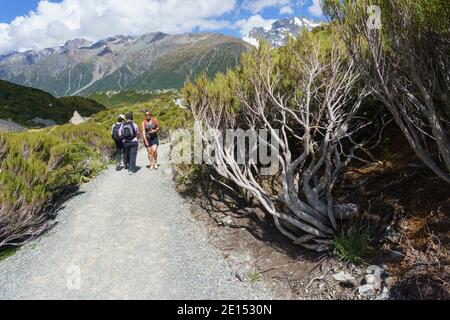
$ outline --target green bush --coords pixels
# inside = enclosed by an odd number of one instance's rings
[[[19,133],[6,133],[0,134],[0,183],[2,187],[0,191],[0,248],[9,245],[17,245],[30,238],[39,234],[47,228],[48,218],[48,208],[66,188],[87,180],[100,172],[108,162],[113,149],[113,143],[110,137],[110,131],[103,126],[95,123],[87,123],[79,126],[67,125],[38,130],[31,130]]]

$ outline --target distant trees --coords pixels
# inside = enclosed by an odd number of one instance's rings
[[[212,163],[217,173],[245,193],[250,193],[273,218],[278,230],[297,244],[309,249],[320,251],[329,249],[332,239],[337,232],[341,221],[357,213],[357,205],[335,203],[332,192],[343,168],[348,164],[362,144],[354,141],[354,134],[364,126],[357,113],[366,94],[365,89],[358,85],[359,75],[352,61],[347,58],[344,45],[330,35],[318,37],[305,33],[301,38],[290,42],[285,48],[275,51],[264,45],[243,57],[239,69],[226,75],[219,75],[212,83],[203,77],[185,86],[185,95],[195,119],[203,129],[203,141],[206,147],[214,150],[216,161]],[[266,144],[276,152],[275,145],[279,145],[281,151],[277,155],[281,168],[279,189],[270,187],[260,173],[260,165],[249,159],[244,163],[238,161],[238,147],[223,142],[223,133],[230,128],[257,129],[266,128],[271,142],[258,135],[255,145],[250,146],[250,154],[252,148]]]
[[[397,124],[418,157],[438,176],[450,184],[450,11],[450,2],[440,0],[323,0],[323,10],[330,18],[346,44],[351,56],[372,94],[388,108]],[[377,27],[372,23],[373,5],[377,6],[381,15],[381,25]]]

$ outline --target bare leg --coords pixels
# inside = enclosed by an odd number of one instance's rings
[[[152,147],[153,153],[153,161],[154,161],[153,163],[156,169],[157,167],[158,153],[157,148],[158,150],[158,146],[156,145]]]
[[[153,164],[153,152],[152,148],[147,148],[147,152],[148,160],[150,164],[151,167]]]

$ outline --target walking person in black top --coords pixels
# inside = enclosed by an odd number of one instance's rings
[[[145,111],[145,118],[142,124],[142,132],[145,132],[143,139],[145,145],[147,149],[150,166],[150,170],[158,170],[158,164],[157,164],[159,140],[158,133],[160,129],[159,124],[156,118],[149,111]]]
[[[125,116],[121,114],[122,115],[119,115],[117,123],[115,123],[112,127],[111,135],[115,143],[115,149],[116,147],[115,156],[116,166],[116,170],[119,171],[123,168],[121,167],[122,161],[122,159],[125,160],[124,148],[122,138],[121,138],[119,133],[121,128],[123,124],[126,120]]]
[[[122,126],[119,131],[119,135],[122,137],[126,159],[126,167],[128,170],[130,175],[137,172],[136,161],[138,149],[139,129],[137,125],[133,122],[133,118],[134,118],[132,113],[128,113],[126,116],[126,122]]]

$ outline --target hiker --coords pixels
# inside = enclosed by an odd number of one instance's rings
[[[144,139],[144,143],[147,149],[150,164],[149,169],[152,170],[154,169],[157,170],[159,166],[157,162],[159,141],[158,133],[160,129],[159,124],[156,118],[152,115],[150,111],[145,111],[145,118],[142,123],[142,132],[145,132],[143,139]]]
[[[133,113],[126,113],[126,122],[124,122],[119,131],[119,134],[122,138],[124,147],[125,155],[125,168],[128,169],[129,174],[137,173],[136,161],[138,148],[139,130],[138,126],[133,122]]]
[[[121,168],[122,159],[125,160],[123,141],[119,134],[120,129],[125,121],[126,121],[126,117],[122,114],[121,113],[118,117],[117,123],[115,123],[112,127],[111,135],[115,143],[115,152],[116,170],[119,171],[123,168]]]

